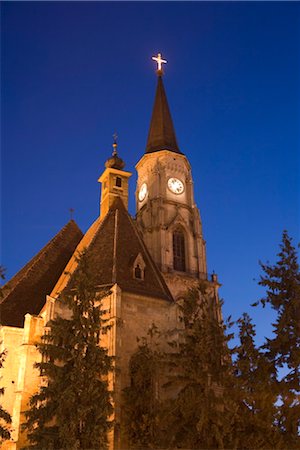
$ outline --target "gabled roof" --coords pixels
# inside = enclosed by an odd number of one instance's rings
[[[3,292],[4,296],[0,305],[0,324],[17,327],[23,327],[25,313],[39,314],[46,299],[46,295],[50,293],[73,253],[82,238],[83,234],[75,222],[71,220],[62,228],[54,238],[47,243],[45,247],[24,266],[3,288]]]
[[[168,150],[177,153],[181,153],[178,146],[174,128],[163,83],[161,75],[159,76],[157,86],[154,104],[145,153],[150,153],[162,150]]]
[[[73,257],[66,268],[66,272],[70,273],[75,273],[77,265],[75,262],[75,255],[84,249],[89,265],[93,270],[94,282],[99,286],[112,286],[116,284],[124,291],[142,295],[164,299],[168,301],[173,301],[172,296],[160,272],[151,257],[134,223],[122,202],[121,198],[117,197],[107,214],[102,221],[98,219],[92,226],[85,236],[75,252]],[[145,272],[143,280],[134,278],[134,263],[138,254],[141,254],[145,263]],[[72,283],[72,274],[67,282],[68,275],[62,275],[52,294],[54,296],[58,295],[60,291],[66,287],[67,283]]]

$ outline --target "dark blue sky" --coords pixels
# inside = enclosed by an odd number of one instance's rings
[[[134,166],[144,152],[156,84],[155,65],[150,57],[160,51],[167,60],[164,80],[179,144],[192,165],[197,205],[200,209],[207,246],[209,272],[216,271],[222,284],[221,295],[225,300],[225,315],[231,313],[237,318],[260,294],[255,281],[260,271],[258,259],[274,261],[284,228],[299,242],[299,163],[300,85],[299,56],[300,4],[296,2],[193,2],[189,3],[173,2],[110,2],[2,2],[2,110],[1,127],[2,161],[2,263],[6,266],[8,279],[21,268],[69,219],[69,208],[73,206],[77,222],[84,232],[96,217],[99,209],[99,188],[97,180],[111,151],[112,135],[116,129],[119,136],[119,154],[126,162],[126,169],[135,172]],[[268,313],[252,309],[260,337],[265,333]],[[135,173],[130,184],[130,213],[134,213]]]

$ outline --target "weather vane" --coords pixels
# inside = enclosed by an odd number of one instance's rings
[[[157,72],[160,76],[163,72],[162,67],[162,64],[167,63],[167,61],[163,59],[162,58],[161,52],[160,54],[159,52],[157,56],[153,56],[152,59],[153,60],[157,62]]]
[[[117,140],[118,136],[116,132],[113,135],[113,140],[114,138],[113,145],[113,156],[117,154]]]

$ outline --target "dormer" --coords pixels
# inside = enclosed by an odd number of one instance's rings
[[[145,272],[145,268],[146,266],[143,258],[141,254],[142,253],[139,253],[136,258],[133,264],[133,278],[135,279],[144,280]]]

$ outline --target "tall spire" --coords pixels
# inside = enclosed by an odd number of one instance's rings
[[[158,78],[156,93],[147,142],[145,153],[150,153],[162,150],[169,150],[177,153],[181,153],[178,146],[173,123],[169,108],[167,99],[162,79],[163,72],[160,64],[167,61],[161,59],[161,54],[158,54],[158,57],[151,58],[158,62],[158,68],[157,72]]]

